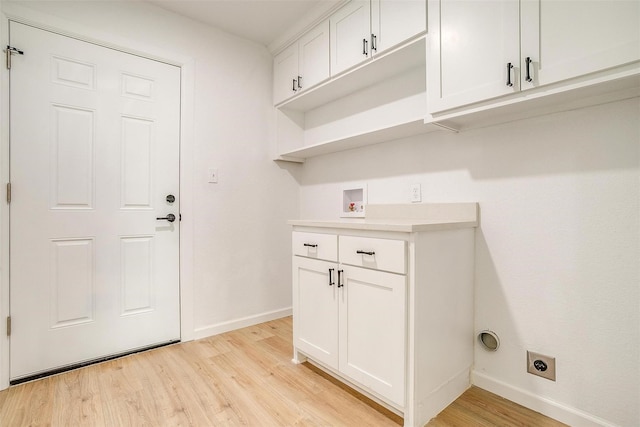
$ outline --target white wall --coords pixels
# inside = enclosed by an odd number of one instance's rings
[[[195,328],[201,336],[220,329],[227,322],[290,307],[290,246],[288,218],[336,218],[339,207],[339,192],[344,182],[367,181],[370,203],[407,203],[409,183],[422,183],[423,202],[478,201],[481,207],[481,226],[477,231],[476,302],[476,330],[488,328],[498,332],[502,345],[496,354],[476,350],[476,379],[513,397],[530,394],[545,398],[587,419],[589,415],[621,427],[639,425],[640,378],[639,259],[640,213],[638,100],[627,101],[460,134],[434,134],[311,159],[304,166],[277,164],[269,160],[271,59],[265,48],[165,12],[143,2],[23,2],[26,6],[128,41],[137,50],[174,51],[194,59],[193,160],[183,158],[183,166],[193,171],[192,212],[184,212],[195,233],[192,245]],[[557,357],[558,380],[554,383],[525,373],[526,348]],[[205,178],[207,167],[219,167],[220,184],[206,184]]]
[[[301,174],[301,218],[337,218],[342,184],[354,181],[368,182],[369,203],[409,203],[409,185],[422,183],[423,202],[479,201],[482,221],[476,235],[476,330],[490,329],[498,333],[502,347],[493,354],[476,347],[475,382],[579,426],[592,421],[623,426],[640,426],[640,282],[639,271],[640,249],[640,160],[640,103],[635,99],[458,134],[437,133],[309,159]],[[557,382],[526,374],[526,349],[557,357]]]
[[[194,179],[188,195],[192,202],[191,211],[182,210],[183,225],[193,229],[192,244],[185,252],[192,251],[192,259],[181,259],[185,263],[192,263],[194,330],[193,336],[203,336],[235,325],[234,321],[262,315],[284,315],[291,307],[290,274],[290,229],[285,220],[298,216],[298,185],[287,168],[297,169],[297,165],[280,165],[270,160],[270,138],[272,131],[271,81],[272,59],[266,48],[165,11],[144,2],[93,1],[89,2],[21,2],[18,6],[52,17],[50,25],[68,22],[70,27],[90,29],[91,34],[103,34],[107,42],[127,45],[136,51],[153,53],[162,52],[193,59],[194,65],[188,85],[192,85],[193,103],[187,110],[194,114],[187,121],[194,125],[188,142],[192,158],[181,159],[182,168]],[[219,169],[219,184],[207,184],[207,170],[211,166]]]

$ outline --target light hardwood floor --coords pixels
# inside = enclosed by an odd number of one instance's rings
[[[292,331],[291,318],[285,318],[201,340],[169,346],[125,357],[13,387],[0,393],[0,427],[43,426],[280,426],[307,425],[314,426],[401,426],[403,420],[308,364],[295,365],[290,361],[292,354]],[[563,425],[477,388],[472,388],[427,425],[432,426],[560,426]]]

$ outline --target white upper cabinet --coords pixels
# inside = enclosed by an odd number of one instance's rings
[[[539,0],[521,0],[521,75],[523,79],[522,90],[540,85],[544,85],[626,64],[640,59],[640,0],[599,0],[577,1]],[[526,81],[526,58],[530,58],[530,82]]]
[[[330,17],[330,40],[331,62],[331,74],[335,75],[360,63],[370,58],[371,19],[370,17],[371,11],[370,0],[352,0]]]
[[[487,1],[469,0],[429,0],[429,17],[430,39],[428,46],[427,65],[428,110],[439,111],[514,92],[518,87],[518,82],[511,70],[511,87],[507,83],[507,67],[509,63],[515,67],[519,64],[519,42],[518,35],[519,7],[518,0]]]
[[[330,74],[329,65],[329,22],[325,21],[307,33],[299,40],[298,44],[299,60],[298,65],[299,69],[298,84],[299,89],[304,90],[314,86],[329,78]]]
[[[276,137],[272,151],[275,159],[300,162],[306,158],[438,130],[442,128],[423,124],[426,113],[425,75],[426,41],[426,0],[352,0],[341,4],[321,18],[326,21],[300,38],[290,47],[280,52],[274,59],[274,103],[276,107]]]
[[[298,64],[298,43],[292,45],[274,57],[274,74],[273,89],[274,105],[292,96],[297,92]]]
[[[429,113],[435,113],[605,70],[640,60],[640,3],[636,0],[584,0],[570,1],[546,0],[429,0],[429,23],[430,39],[427,58],[427,92]]]
[[[331,74],[335,75],[367,60],[413,37],[426,31],[426,0],[352,0],[330,17],[331,49]]]
[[[425,0],[371,0],[371,31],[373,36],[371,42],[371,49],[374,55],[379,54],[413,37],[426,31],[426,22],[427,16]]]
[[[274,57],[274,79],[273,88],[274,104],[277,104],[329,78],[329,21],[325,21],[308,32],[292,45]]]

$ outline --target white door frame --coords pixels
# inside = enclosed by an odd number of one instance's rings
[[[183,219],[180,225],[180,300],[181,341],[194,340],[193,252],[193,151],[194,141],[193,134],[195,63],[193,58],[158,49],[151,49],[138,42],[132,42],[116,34],[105,33],[87,26],[69,21],[15,4],[1,3],[3,9],[0,18],[1,47],[7,46],[9,38],[9,21],[15,21],[88,42],[181,67],[180,148],[180,210]],[[9,339],[6,335],[5,320],[10,313],[9,250],[9,206],[6,202],[5,193],[5,186],[9,178],[9,73],[4,64],[4,51],[1,62],[0,85],[0,178],[0,390],[9,387],[10,365]]]

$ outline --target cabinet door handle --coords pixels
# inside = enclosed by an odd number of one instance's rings
[[[372,33],[371,36],[371,48],[372,52],[375,51],[377,52],[377,36]]]
[[[319,245],[315,244],[304,243],[303,245],[304,247],[317,248],[318,246]]]
[[[292,80],[292,89],[295,93],[297,91],[296,86],[296,84],[297,82],[295,78],[293,79]]]
[[[371,256],[375,255],[375,252],[373,251],[367,251],[357,250],[356,253],[359,254],[369,255]]]
[[[533,80],[531,76],[530,67],[530,66],[532,63],[533,62],[530,57],[526,57],[525,59],[525,63],[526,73],[525,80],[528,82],[532,82]]]
[[[338,270],[338,283],[337,287],[340,288],[340,287],[344,287],[343,278],[343,270]]]
[[[297,83],[297,85],[298,89],[302,89],[301,80],[302,82],[302,76],[298,76]]]
[[[507,63],[507,77],[506,86],[511,87],[513,86],[513,82],[511,80],[511,71],[513,68],[513,66],[511,62]]]
[[[332,274],[334,270],[335,269],[331,268],[329,270],[329,286],[331,286],[335,284],[333,280]]]
[[[367,42],[366,38],[363,38],[363,55],[368,56],[368,40]]]

